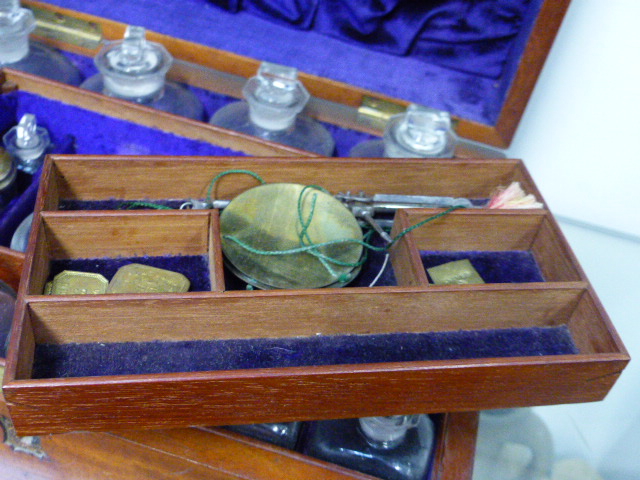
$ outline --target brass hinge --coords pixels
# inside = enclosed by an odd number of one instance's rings
[[[389,119],[394,115],[402,113],[406,110],[406,106],[401,104],[369,96],[364,96],[357,112],[357,120],[359,124],[368,127],[383,130]]]
[[[102,29],[98,24],[36,7],[30,6],[36,18],[36,25],[35,35],[43,37],[88,49],[94,50],[99,47],[103,38]]]

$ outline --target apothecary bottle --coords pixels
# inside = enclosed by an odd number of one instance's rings
[[[270,423],[228,426],[224,428],[274,445],[283,447],[292,450],[296,447],[302,423],[300,422],[285,422],[283,423]]]
[[[100,73],[93,76],[82,83],[81,87],[96,92],[148,106],[160,110],[198,120],[204,119],[204,108],[195,94],[186,88],[165,78],[174,59],[162,44],[146,41],[146,29],[138,26],[128,26],[123,39],[106,44],[94,58],[94,62]]]
[[[7,284],[4,281],[0,280],[0,357],[5,357],[10,338],[10,334],[16,299],[16,292]]]
[[[29,35],[36,27],[34,15],[30,9],[21,8],[19,0],[0,0],[0,67],[8,67],[72,85],[79,85],[82,80],[82,76],[78,68],[68,59],[57,51],[45,45],[30,40]]]
[[[210,123],[215,125],[261,138],[327,156],[331,156],[335,148],[335,141],[325,127],[315,120],[301,113],[308,101],[310,96],[303,84],[299,81],[296,69],[271,63],[262,63],[256,76],[249,79],[243,87],[243,95],[245,100],[232,103],[218,110],[210,119]]]
[[[0,148],[0,213],[17,194],[16,183],[17,171],[13,157],[4,149]]]
[[[35,115],[31,114],[24,114],[18,124],[10,129],[3,137],[3,142],[6,149],[14,159],[17,169],[23,171],[28,174],[33,174],[40,168],[51,144],[49,133],[45,128],[38,125]]]
[[[453,156],[456,142],[456,137],[452,129],[450,115],[446,112],[411,104],[405,112],[391,117],[386,126],[382,140],[370,140],[356,145],[350,152],[350,157],[373,158],[426,158],[430,157],[449,158]]]
[[[357,419],[320,421],[310,423],[302,442],[302,451],[307,455],[324,460],[386,480],[422,480],[426,479],[434,442],[434,425],[427,415],[397,415],[385,417],[369,417]]]

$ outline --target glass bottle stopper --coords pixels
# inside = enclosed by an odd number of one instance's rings
[[[18,169],[24,170],[28,173],[34,173],[40,165],[40,160],[43,155],[50,144],[50,140],[48,132],[45,128],[38,126],[35,115],[31,114],[24,114],[17,125],[12,128],[4,135],[3,139],[6,149],[16,159]]]
[[[400,444],[404,439],[408,430],[417,426],[420,418],[420,415],[396,415],[394,416],[366,417],[359,419],[359,424],[362,432],[369,443],[373,446],[381,448],[392,448]]]
[[[0,0],[0,65],[15,63],[27,56],[29,52],[29,35],[36,27],[34,15],[31,11],[25,8],[21,8],[19,0]]]
[[[411,157],[452,157],[456,138],[451,127],[450,113],[422,106],[411,104],[407,109],[405,113],[392,117],[387,126],[384,136],[385,156],[394,158]]]
[[[172,63],[173,59],[165,47],[160,44],[146,41],[146,31],[144,27],[134,26],[128,26],[122,41],[109,42],[96,56],[94,60],[96,66],[103,76],[105,94],[132,100],[142,100],[161,95],[165,81],[165,77]]]
[[[250,120],[256,125],[262,128],[275,131],[287,129],[294,124],[297,114],[303,110],[310,97],[309,93],[298,79],[297,68],[283,66],[263,61],[256,76],[249,79],[243,89],[243,94],[249,105],[249,112]]]

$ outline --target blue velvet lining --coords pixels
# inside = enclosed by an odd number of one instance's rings
[[[53,0],[57,5],[126,23],[141,25],[158,32],[258,59],[294,66],[302,71],[340,81],[395,97],[449,111],[454,115],[491,125],[495,124],[510,86],[532,26],[543,0],[480,0],[472,2],[460,0],[433,0],[421,3],[395,0],[352,2],[344,0],[291,0],[287,2],[216,0],[217,6],[207,0],[184,0],[180,2],[163,2],[156,0],[87,2],[79,0]]]
[[[222,370],[393,362],[575,354],[577,350],[566,326],[537,328],[363,335],[318,336],[299,338],[292,338],[202,341],[98,343],[57,345],[47,344],[36,345],[33,378],[50,378]]]

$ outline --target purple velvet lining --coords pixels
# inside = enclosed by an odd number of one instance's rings
[[[298,338],[163,342],[139,342],[44,345],[36,345],[33,378],[50,378],[222,370],[391,362],[463,359],[574,354],[577,350],[566,326],[537,328],[365,335],[319,336]]]
[[[528,251],[504,251],[494,252],[472,251],[457,252],[437,251],[420,251],[423,264],[426,269],[457,260],[468,259],[481,277],[487,283],[512,283],[543,282],[544,279],[533,254]]]
[[[229,12],[205,0],[184,0],[180,2],[163,2],[156,0],[87,2],[79,0],[53,0],[57,5],[126,23],[141,25],[158,32],[258,59],[294,66],[302,71],[340,81],[395,97],[445,110],[464,118],[492,125],[497,119],[542,0],[494,1],[465,2],[461,0],[431,1],[424,10],[426,18],[416,21],[414,3],[391,0],[392,8],[379,2],[373,3],[373,14],[364,20],[353,13],[361,14],[364,3],[342,2],[339,8],[334,8],[336,1],[319,3],[317,15],[321,20],[321,32],[291,28],[291,24],[306,29],[310,24],[308,14],[301,10],[306,2],[290,3],[281,11],[283,3],[253,1],[249,11]],[[416,54],[424,54],[429,60],[373,50],[393,38],[400,38],[396,46]],[[336,34],[346,35],[349,41],[332,38]],[[223,1],[233,6],[237,2]]]
[[[110,281],[119,268],[130,263],[138,263],[172,271],[185,275],[191,283],[189,291],[211,291],[211,286],[208,265],[208,260],[206,256],[190,255],[185,256],[135,257],[102,258],[84,259],[73,259],[55,260],[51,262],[49,280],[64,270],[69,270],[102,274]]]

